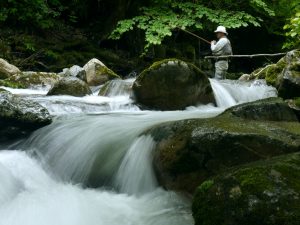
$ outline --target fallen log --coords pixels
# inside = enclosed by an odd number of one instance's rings
[[[276,53],[274,54],[261,54],[245,55],[234,55],[218,56],[206,56],[205,59],[221,59],[238,58],[247,58],[264,57],[270,57],[283,56],[287,54],[288,53]]]

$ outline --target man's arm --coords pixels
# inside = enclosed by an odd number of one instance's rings
[[[227,43],[228,40],[226,38],[222,38],[216,43],[217,42],[212,42],[211,45],[211,49],[213,53],[217,53],[224,48],[224,47]]]

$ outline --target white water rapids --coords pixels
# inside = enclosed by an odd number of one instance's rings
[[[38,89],[26,90],[5,88],[13,93],[38,102],[45,106],[55,118],[52,124],[36,131],[28,138],[9,146],[1,142],[0,161],[0,225],[161,225],[189,225],[193,224],[190,207],[190,200],[171,191],[165,191],[159,187],[152,166],[152,155],[155,143],[151,136],[140,135],[151,126],[165,122],[191,118],[203,118],[214,117],[229,107],[241,103],[277,95],[274,88],[270,87],[259,81],[252,83],[242,83],[235,81],[221,81],[211,80],[218,107],[212,105],[192,106],[183,111],[162,112],[154,111],[141,111],[130,98],[130,90],[127,86],[135,80],[131,79],[126,81],[117,81],[111,84],[106,97],[94,95],[81,98],[66,96],[45,96],[47,90]]]

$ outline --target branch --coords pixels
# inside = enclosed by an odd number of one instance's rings
[[[219,56],[206,56],[205,59],[220,59],[237,58],[247,58],[264,57],[270,57],[283,56],[287,54],[288,53],[276,53],[274,54],[261,54],[245,55],[235,55]]]
[[[211,42],[193,33],[187,30],[177,27],[178,29],[195,37],[205,42],[210,45],[211,43]]]

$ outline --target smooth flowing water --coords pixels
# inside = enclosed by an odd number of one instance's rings
[[[151,136],[142,135],[144,131],[155,125],[165,122],[191,118],[207,118],[216,116],[229,107],[241,103],[277,95],[275,88],[266,86],[261,80],[253,83],[243,83],[235,81],[211,81],[218,107],[211,105],[192,106],[183,111],[162,112],[156,111],[141,111],[130,98],[131,92],[130,87],[134,79],[112,82],[105,92],[106,97],[97,96],[97,90],[102,87],[94,87],[95,95],[79,98],[67,96],[45,96],[47,90],[38,89],[34,90],[8,89],[13,93],[38,102],[46,107],[55,118],[52,124],[36,131],[28,139],[20,141],[0,151],[0,225],[112,225],[116,224],[141,225],[186,225],[193,224],[190,207],[190,200],[177,193],[159,188],[152,166],[152,154],[156,144]]]

